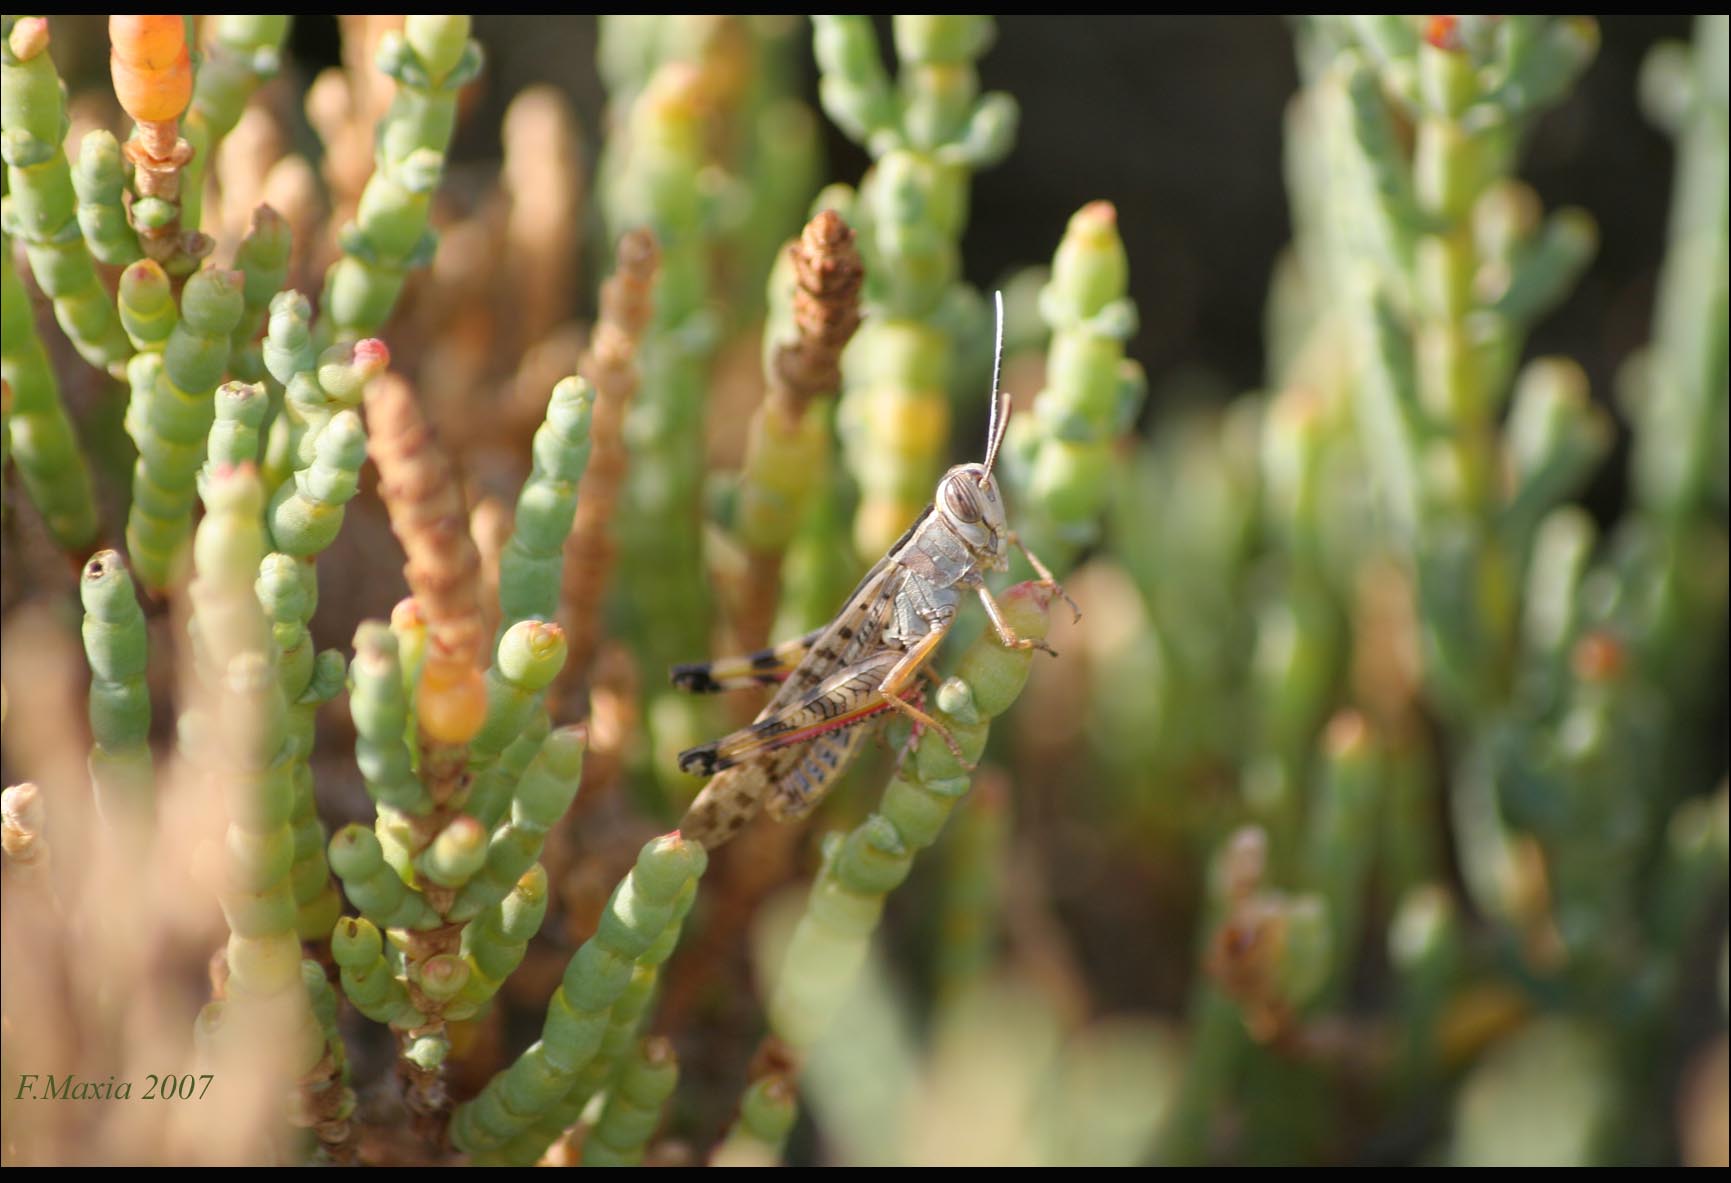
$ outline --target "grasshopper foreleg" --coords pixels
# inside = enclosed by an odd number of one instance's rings
[[[1011,532],[1008,536],[1008,541],[1020,551],[1043,583],[1055,589],[1072,609],[1075,621],[1079,621],[1082,615],[1079,607],[1058,582],[1050,570],[1025,544],[1018,534]],[[1002,640],[1005,633],[1000,628],[999,635]],[[994,616],[994,626],[998,624],[998,619]]]
[[[1003,616],[999,606],[984,582],[980,580],[974,584],[974,588],[987,614],[989,620],[999,640],[1005,647],[1025,650],[1038,649],[1054,656],[1058,654],[1044,640],[1020,637],[1009,625]]]

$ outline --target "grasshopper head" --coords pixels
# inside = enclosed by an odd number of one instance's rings
[[[1002,570],[1007,566],[1008,528],[1004,503],[994,477],[984,464],[970,463],[951,468],[940,481],[933,509],[987,569]]]

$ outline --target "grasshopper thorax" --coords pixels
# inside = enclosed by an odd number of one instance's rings
[[[994,477],[984,464],[971,463],[952,467],[940,481],[934,503],[934,511],[983,566],[989,569],[1000,570],[1007,566],[1008,528],[1004,504]]]

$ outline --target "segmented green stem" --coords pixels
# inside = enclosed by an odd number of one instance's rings
[[[512,802],[510,819],[493,832],[486,851],[485,864],[463,887],[448,914],[452,920],[469,920],[505,897],[538,860],[548,832],[562,818],[576,796],[581,776],[585,734],[580,728],[570,727],[552,731],[541,745],[537,756],[518,780]]]
[[[1006,439],[1006,466],[1019,493],[1014,524],[1026,542],[1054,570],[1062,574],[1075,554],[1097,538],[1099,520],[1110,495],[1119,441],[1132,430],[1147,391],[1140,365],[1124,357],[1124,345],[1136,328],[1136,307],[1128,297],[1128,262],[1111,203],[1094,201],[1073,215],[1053,260],[1052,277],[1040,294],[1041,314],[1053,333],[1047,356],[1047,381],[1031,409],[1011,418]]]
[[[121,275],[118,287],[118,305],[121,322],[138,353],[162,354],[180,317],[180,311],[168,275],[155,260],[140,259],[127,266]],[[129,414],[133,408],[129,403]]]
[[[192,735],[202,765],[218,778],[229,816],[221,903],[231,931],[228,946],[229,992],[233,998],[263,999],[302,989],[295,903],[289,875],[294,853],[292,759],[287,744],[284,702],[274,663],[275,648],[253,586],[263,554],[262,497],[255,470],[245,466],[214,473],[205,494],[206,512],[194,539],[194,578],[189,590],[201,672],[214,699]]]
[[[866,261],[868,316],[844,358],[845,388],[838,422],[847,461],[862,492],[854,539],[862,559],[875,562],[930,500],[949,441],[948,387],[954,362],[953,332],[970,298],[960,284],[959,239],[966,221],[970,172],[1000,161],[1012,145],[1018,108],[1008,94],[979,95],[976,62],[995,36],[992,19],[984,16],[897,16],[893,29],[902,72],[893,87],[880,62],[878,40],[868,17],[819,16],[812,19],[823,106],[832,119],[876,160],[847,218],[859,231]]]
[[[955,803],[970,789],[970,774],[938,735],[927,732],[885,790],[878,811],[846,835],[832,834],[825,840],[823,864],[785,954],[768,1007],[771,1030],[798,1054],[808,1049],[831,1025],[865,956],[887,895],[907,877],[915,855],[936,840]],[[1009,708],[1027,679],[1033,652],[1006,648],[987,633],[962,655],[955,674],[938,689],[934,717],[951,733],[968,759],[976,761],[985,744],[990,720]],[[1000,600],[1006,622],[1024,639],[1044,637],[1052,590],[1031,582],[1014,587]]]
[[[441,923],[438,914],[420,895],[410,891],[396,870],[387,863],[378,837],[364,826],[352,824],[338,831],[331,839],[328,853],[330,866],[342,880],[345,893],[367,918],[381,928],[431,929]]]
[[[798,1110],[797,1093],[785,1077],[775,1073],[750,1085],[742,1099],[739,1112],[711,1159],[712,1166],[765,1167],[779,1165],[786,1140],[797,1118]]]
[[[646,224],[661,249],[652,320],[636,351],[642,378],[623,433],[633,446],[615,536],[619,547],[620,585],[633,590],[621,604],[627,634],[643,668],[665,668],[704,648],[712,608],[702,558],[701,484],[705,393],[716,328],[706,308],[710,241],[703,186],[708,108],[702,73],[684,62],[663,65],[630,105],[617,154],[604,163],[602,206],[612,237]],[[656,695],[644,711],[654,750],[671,753],[700,740],[709,729],[706,705],[669,691]],[[657,769],[672,767],[658,758]]]
[[[221,143],[238,122],[253,92],[277,74],[291,18],[285,15],[228,15],[208,17],[190,105],[181,130],[193,152],[182,173],[182,222],[188,229],[197,230],[200,224],[206,172]]]
[[[84,649],[92,677],[89,699],[89,716],[94,743],[90,755],[91,774],[102,814],[117,822],[149,822],[154,792],[153,758],[149,744],[150,698],[145,676],[148,657],[147,628],[130,577],[118,552],[104,550],[85,563],[80,589],[84,612],[82,631]]]
[[[358,412],[345,409],[332,417],[325,429],[318,435],[311,464],[297,470],[272,496],[268,513],[271,536],[277,547],[288,554],[311,559],[328,547],[340,531],[346,506],[358,490],[361,468],[367,456],[367,435]]]
[[[285,219],[267,204],[254,209],[250,228],[237,250],[234,266],[244,274],[244,309],[232,335],[229,369],[233,377],[250,382],[262,381],[268,376],[259,339],[266,326],[270,306],[287,279],[292,247],[291,228]]]
[[[612,1007],[628,987],[637,962],[670,930],[677,932],[676,903],[701,875],[708,861],[703,849],[672,834],[646,844],[635,866],[612,895],[597,932],[570,961],[562,983],[549,1005],[541,1037],[507,1069],[496,1075],[476,1098],[456,1110],[450,1130],[457,1147],[472,1153],[497,1150],[527,1130],[568,1092],[578,1073],[595,1057],[605,1036]]]
[[[138,450],[126,536],[135,573],[147,588],[159,592],[172,584],[189,529],[196,481],[216,412],[214,394],[226,367],[231,334],[242,310],[242,277],[236,272],[205,269],[189,278],[181,296],[180,315],[169,335],[151,385],[139,407],[129,407],[128,426]],[[154,361],[140,362],[141,369],[154,366]]]
[[[454,124],[458,91],[479,72],[482,60],[479,44],[469,38],[469,16],[421,15],[407,18],[402,35],[389,35],[380,48],[377,66],[397,82],[396,94],[376,136],[375,169],[363,192],[354,222],[344,227],[340,239],[344,253],[327,274],[322,307],[330,332],[352,339],[376,333],[391,315],[409,270],[426,264],[435,246],[428,224],[428,207],[442,175]]]
[[[130,350],[111,301],[97,277],[78,220],[71,171],[62,146],[68,124],[63,87],[48,50],[49,34],[45,17],[7,17],[0,49],[0,130],[0,155],[7,167],[8,193],[0,220],[6,233],[23,241],[37,285],[53,300],[57,319],[70,340],[89,364],[118,374]]]
[[[408,741],[409,716],[404,673],[400,667],[398,641],[391,629],[382,623],[371,620],[360,625],[354,639],[355,656],[350,668],[350,710],[356,729],[356,759],[370,796],[380,805],[402,813],[424,815],[432,810],[432,800],[416,775]]]
[[[582,1166],[641,1166],[647,1142],[661,1120],[662,1110],[677,1084],[678,1073],[677,1060],[671,1042],[661,1037],[644,1038],[615,1079],[598,1122],[585,1139]]]
[[[485,1006],[523,959],[529,942],[540,929],[548,904],[548,873],[538,864],[532,864],[505,895],[463,929],[461,951],[470,966],[470,977],[455,1005],[446,1008],[447,1017],[461,1019]]]
[[[278,654],[278,678],[288,707],[287,738],[295,798],[292,885],[297,907],[298,930],[305,941],[327,938],[342,904],[325,859],[326,833],[317,813],[310,765],[317,709],[342,689],[344,664],[336,650],[315,654],[309,626],[317,604],[317,577],[310,563],[276,552],[265,557],[256,584],[257,595],[269,619]]]
[[[88,132],[82,141],[72,180],[77,199],[77,220],[90,251],[100,262],[113,266],[127,266],[143,256],[136,234],[127,219],[123,198],[126,182],[124,164],[119,143],[113,134],[104,128]]]
[[[578,489],[590,455],[590,423],[595,397],[594,389],[580,376],[558,382],[551,395],[543,424],[537,429],[532,446],[533,465],[518,497],[512,533],[500,557],[499,597],[500,621],[494,645],[496,651],[509,628],[524,620],[554,621],[559,603],[565,538],[570,534],[576,510]]]
[[[379,928],[368,918],[341,917],[336,923],[331,936],[332,955],[340,969],[340,978],[344,993],[360,1012],[371,1020],[405,1029],[420,1025],[425,1019],[414,1007],[404,983],[393,973]]]
[[[577,1123],[591,1101],[614,1080],[633,1050],[658,986],[661,967],[676,948],[683,923],[696,899],[697,880],[688,882],[673,902],[672,918],[659,939],[637,958],[627,986],[612,1005],[598,1051],[575,1076],[561,1100],[550,1106],[533,1126],[510,1141],[502,1150],[486,1156],[506,1165],[530,1165],[538,1161],[553,1143]]]
[[[12,455],[31,501],[37,507],[55,540],[63,547],[78,552],[94,542],[99,527],[90,475],[61,400],[57,378],[36,334],[30,302],[13,268],[10,239],[0,237],[0,375],[12,393],[9,421]]]
[[[199,479],[206,480],[215,469],[243,464],[258,464],[261,430],[269,405],[269,399],[263,384],[231,381],[222,384],[215,392],[215,417],[207,442],[207,460]]]

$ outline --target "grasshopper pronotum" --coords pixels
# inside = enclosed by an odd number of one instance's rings
[[[992,407],[985,461],[951,467],[938,483],[934,500],[858,585],[834,620],[808,635],[747,656],[675,667],[671,680],[679,687],[699,693],[779,681],[780,689],[751,725],[679,754],[680,769],[712,777],[680,822],[681,835],[711,848],[729,839],[763,806],[778,820],[797,818],[812,809],[848,765],[871,727],[896,711],[938,734],[960,760],[963,756],[950,732],[922,709],[925,668],[955,620],[963,591],[976,592],[1000,641],[1007,646],[1053,652],[1043,641],[1020,638],[1008,627],[982,576],[985,571],[1006,571],[1010,547],[1019,548],[1043,581],[1056,585],[1051,574],[1008,527],[1003,501],[992,471],[1009,416],[1009,398],[997,391],[1003,320],[1001,294],[997,297],[998,357],[994,364]]]

